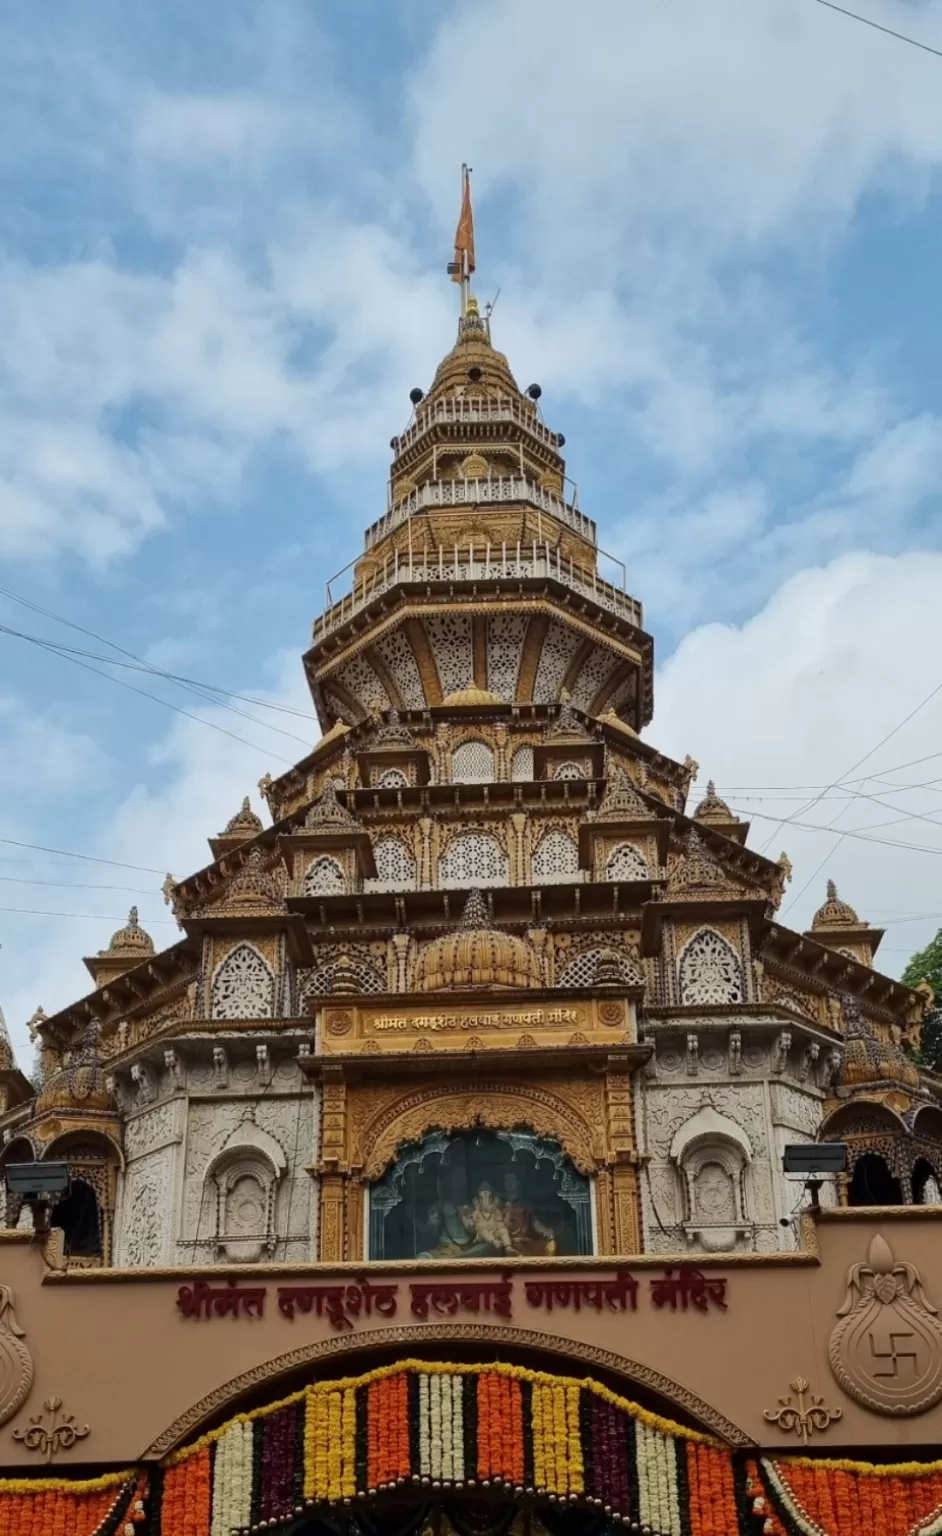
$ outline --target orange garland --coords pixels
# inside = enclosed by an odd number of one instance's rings
[[[899,1469],[850,1463],[842,1464],[785,1459],[771,1462],[778,1483],[772,1486],[778,1500],[785,1502],[786,1514],[799,1514],[828,1536],[843,1536],[850,1531],[856,1536],[914,1536],[932,1515],[942,1510],[942,1472],[933,1467]],[[754,1460],[748,1463],[748,1488],[756,1513],[764,1517],[764,1536],[792,1536],[794,1526],[782,1520],[769,1496],[769,1485]]]
[[[165,1474],[160,1536],[204,1536],[210,1527],[211,1513],[211,1450],[206,1446],[193,1456],[170,1467]]]
[[[6,1494],[0,1500],[0,1536],[91,1536],[112,1510],[122,1490],[115,1486],[90,1492],[72,1491],[67,1488],[43,1489]]]

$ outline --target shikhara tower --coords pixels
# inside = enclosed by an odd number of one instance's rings
[[[536,385],[522,392],[468,286],[474,263],[469,200],[452,270],[463,290],[457,337],[393,447],[387,499],[338,595],[316,619],[304,664],[324,737],[289,773],[261,781],[272,825],[245,804],[210,842],[211,862],[165,889],[182,937],[159,954],[134,913],[104,951],[87,961],[94,989],[68,1009],[30,1021],[41,1050],[42,1087],[30,1087],[2,1041],[4,1162],[65,1159],[72,1170],[73,1192],[54,1215],[68,1266],[188,1266],[496,1255],[767,1253],[795,1246],[794,1189],[780,1174],[782,1145],[823,1136],[848,1141],[851,1173],[830,1198],[856,1204],[938,1200],[942,1157],[937,1081],[917,1071],[904,1047],[917,1039],[923,999],[873,968],[879,936],[830,889],[809,933],[791,932],[776,917],[790,868],[747,847],[748,829],[710,786],[690,809],[694,761],[674,762],[642,736],[653,712],[653,648],[638,599],[601,570],[595,522],[581,510],[563,458],[564,437],[543,422]]]

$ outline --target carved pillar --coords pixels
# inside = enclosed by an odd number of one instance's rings
[[[411,936],[407,933],[397,933],[392,936],[391,943],[393,954],[394,985],[392,989],[398,992],[406,992],[408,984],[408,959],[411,942]]]
[[[619,1255],[634,1255],[642,1251],[640,1228],[637,1170],[633,1160],[617,1164],[612,1171],[614,1225],[614,1248]]]
[[[321,1125],[321,1157],[316,1169],[320,1183],[319,1256],[322,1261],[339,1261],[345,1257],[345,1200],[348,1168],[346,1160],[346,1119],[347,1093],[342,1068],[334,1066],[324,1068],[322,1084]]]
[[[597,1252],[601,1255],[614,1254],[615,1248],[612,1227],[613,1206],[612,1191],[612,1178],[611,1169],[602,1167],[598,1170],[596,1181],[596,1218]]]
[[[529,872],[526,859],[525,840],[527,817],[521,813],[514,813],[510,818],[512,833],[512,846],[509,851],[511,856],[511,883],[520,885],[529,883]]]
[[[495,758],[496,776],[498,780],[509,780],[511,776],[510,765],[510,755],[508,750],[509,734],[506,725],[499,725],[494,732],[495,748]]]
[[[434,889],[434,862],[436,850],[433,845],[437,840],[435,836],[436,826],[430,817],[421,817],[418,824],[419,835],[418,862],[418,884],[420,889]]]
[[[366,1196],[366,1190],[361,1178],[352,1174],[346,1184],[346,1202],[345,1225],[347,1237],[346,1248],[346,1257],[352,1261],[363,1259],[364,1225],[364,1203]]]
[[[633,1122],[632,1077],[625,1057],[610,1056],[606,1070],[606,1106],[608,1139],[612,1164],[611,1177],[614,1250],[619,1254],[635,1254],[641,1251],[641,1231],[637,1169],[638,1156],[635,1145]]]

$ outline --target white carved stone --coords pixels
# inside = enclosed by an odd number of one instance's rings
[[[236,1019],[271,1018],[274,1012],[274,977],[270,968],[256,949],[248,943],[241,943],[232,950],[216,969],[211,988],[211,1016],[215,1019]]]
[[[744,991],[741,966],[737,954],[721,935],[708,928],[700,931],[687,944],[681,954],[678,963],[680,997],[681,1003],[710,1005],[744,1001]]]

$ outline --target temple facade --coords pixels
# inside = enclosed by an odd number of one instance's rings
[[[227,1536],[233,1530],[530,1532],[599,1531],[613,1523],[666,1536],[732,1531],[890,1532],[891,1526],[833,1523],[785,1455],[810,1446],[877,1458],[891,1433],[904,1461],[942,1438],[942,1296],[937,1259],[942,1178],[942,1082],[915,1064],[925,998],[878,970],[879,934],[830,885],[807,933],[778,919],[791,868],[750,848],[748,830],[689,758],[673,761],[647,735],[653,712],[653,642],[616,561],[606,560],[565,466],[563,435],[544,423],[537,385],[521,391],[465,281],[457,337],[392,448],[386,508],[314,629],[303,663],[324,735],[301,762],[260,784],[265,820],[246,801],[210,840],[205,867],[164,885],[180,938],[159,952],[135,913],[87,965],[89,993],[53,1016],[33,1015],[41,1079],[31,1084],[0,1039],[2,1164],[67,1163],[72,1183],[37,1233],[34,1206],[7,1192],[0,1281],[0,1464],[22,1477],[40,1443],[63,1474],[78,1536],[145,1525],[156,1536]],[[804,1186],[781,1171],[786,1144],[843,1141],[848,1172],[824,1183],[821,1210],[800,1212]],[[932,1500],[901,1472],[902,1536]],[[89,1362],[107,1358],[108,1394]]]

